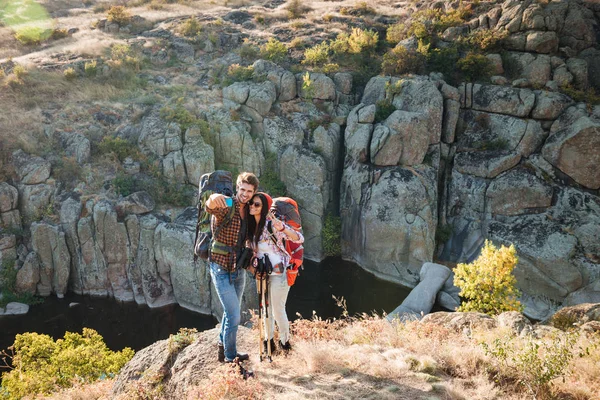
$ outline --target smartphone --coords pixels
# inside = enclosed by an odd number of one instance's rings
[[[232,207],[233,203],[233,198],[229,197],[226,197],[225,201],[227,206],[228,207]]]

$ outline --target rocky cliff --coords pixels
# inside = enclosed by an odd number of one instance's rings
[[[557,89],[567,83],[582,90],[599,87],[598,8],[594,3],[578,1],[535,2],[509,0],[492,4],[462,26],[445,29],[441,44],[476,30],[503,33],[502,53],[487,54],[497,73],[487,83],[448,83],[442,74],[373,77],[362,87],[350,73],[299,72],[262,59],[253,62],[249,79],[229,84],[205,84],[207,77],[220,67],[244,61],[234,50],[251,26],[225,14],[228,31],[217,38],[222,50],[213,50],[209,42],[199,44],[176,35],[163,23],[129,42],[161,40],[170,55],[189,67],[184,77],[162,75],[154,80],[196,81],[199,94],[188,103],[196,107],[197,123],[187,126],[173,122],[159,105],[147,105],[141,114],[96,111],[92,120],[64,130],[64,116],[47,110],[42,130],[79,164],[92,170],[105,168],[91,157],[95,137],[109,136],[131,142],[170,184],[197,185],[199,176],[218,167],[237,171],[250,170],[262,177],[273,173],[300,206],[306,240],[305,257],[317,261],[324,259],[323,230],[326,215],[341,216],[342,256],[385,279],[411,287],[417,285],[422,264],[433,261],[449,264],[473,261],[486,238],[502,244],[515,243],[520,260],[516,272],[527,314],[541,320],[561,305],[600,301],[600,106],[575,100]],[[0,184],[1,258],[17,260],[19,288],[32,293],[62,296],[67,290],[158,307],[175,302],[193,310],[221,315],[204,263],[193,264],[191,251],[196,214],[194,208],[159,208],[148,191],[139,190],[123,198],[109,181],[93,193],[91,177],[69,191],[55,176],[50,157],[17,150],[12,153],[13,176]],[[146,178],[135,159],[125,159],[114,167],[140,182]],[[143,50],[156,67],[164,64],[160,46]],[[257,302],[249,284],[246,305]],[[390,112],[380,112],[385,103]]]

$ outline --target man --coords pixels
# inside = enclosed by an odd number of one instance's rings
[[[237,177],[235,198],[230,199],[223,195],[216,193],[211,195],[206,203],[206,211],[212,215],[211,224],[211,229],[213,233],[213,243],[209,258],[209,267],[212,280],[224,310],[221,326],[218,357],[219,361],[231,362],[237,357],[241,361],[248,359],[248,355],[237,352],[236,342],[237,332],[241,319],[241,300],[244,289],[246,272],[236,268],[237,257],[243,248],[246,240],[247,220],[249,213],[247,204],[258,189],[259,180],[253,173],[243,172]],[[227,201],[233,200],[231,206],[235,208],[232,219],[224,226],[223,224],[229,212]]]

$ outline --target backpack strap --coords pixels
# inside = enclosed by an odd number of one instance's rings
[[[272,222],[269,220],[266,225],[268,233],[268,234],[270,238],[278,249],[283,252],[291,256],[287,250],[280,247],[278,242],[276,238],[275,237],[272,226]]]

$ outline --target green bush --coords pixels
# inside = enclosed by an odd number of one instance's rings
[[[111,153],[115,155],[119,161],[123,162],[127,157],[131,157],[135,159],[141,159],[141,154],[138,148],[135,144],[131,143],[124,139],[116,137],[105,136],[102,140],[98,145],[98,149],[100,154],[109,154]]]
[[[70,67],[63,71],[63,76],[64,76],[66,80],[71,81],[77,78],[77,73],[74,68]]]
[[[110,57],[113,63],[113,67],[124,67],[129,68],[135,71],[140,71],[142,62],[140,57],[129,45],[125,44],[114,44],[111,48],[110,53]]]
[[[457,66],[467,81],[473,81],[489,77],[492,72],[492,62],[485,55],[469,52],[465,57],[458,60]]]
[[[31,26],[29,27],[19,28],[14,34],[15,39],[23,45],[39,45],[42,41],[47,39],[50,35],[51,31],[37,27]]]
[[[302,0],[289,0],[287,5],[285,7],[288,13],[288,19],[295,19],[303,17],[305,14],[311,10],[311,8],[304,4]]]
[[[233,64],[229,66],[227,73],[227,82],[224,82],[225,85],[228,85],[234,82],[240,82],[249,81],[253,79],[254,70],[254,66],[249,66],[245,67],[238,64]]]
[[[343,32],[338,35],[335,40],[331,41],[330,48],[336,56],[340,56],[347,54],[373,53],[377,46],[379,38],[378,32],[369,30],[363,30],[359,28],[353,28],[351,33],[349,34]]]
[[[406,39],[407,31],[407,26],[403,23],[398,23],[388,27],[386,31],[386,41],[391,44],[396,45],[402,40]]]
[[[415,73],[417,74],[422,72],[424,68],[426,59],[423,55],[417,52],[408,50],[401,46],[397,46],[389,51],[383,56],[382,71],[384,75],[401,75]]]
[[[337,256],[341,255],[341,218],[328,214],[325,219],[322,232],[322,241],[323,251],[326,256]]]
[[[302,64],[313,66],[318,66],[327,63],[329,56],[329,45],[325,42],[323,42],[305,50],[304,55],[304,59],[302,62]]]
[[[574,355],[573,348],[578,338],[578,333],[570,332],[559,334],[539,340],[529,335],[521,341],[514,337],[497,338],[490,344],[485,342],[481,344],[486,354],[492,357],[497,371],[497,380],[515,381],[526,388],[535,399],[553,399],[550,386],[553,379],[566,375],[569,364]]]
[[[188,128],[193,125],[199,124],[199,119],[193,114],[183,106],[183,98],[178,98],[174,106],[168,105],[163,107],[160,111],[160,116],[165,120],[170,122],[174,122],[178,123],[183,133]]]
[[[50,39],[55,40],[56,40],[68,37],[68,30],[65,28],[55,28],[51,31],[50,38]]]
[[[493,52],[501,50],[503,40],[507,37],[508,33],[504,30],[500,31],[491,29],[481,29],[470,32],[469,35],[463,41],[474,50],[485,52]]]
[[[197,19],[192,17],[183,22],[180,27],[180,33],[185,36],[188,37],[192,37],[196,36],[200,33],[202,29],[202,25],[201,24]]]
[[[96,76],[97,72],[97,62],[98,61],[95,60],[88,62],[87,61],[84,65],[84,72],[87,77],[92,77]]]
[[[377,101],[376,106],[375,119],[375,123],[379,123],[386,120],[396,109],[396,108],[388,98],[383,100]]]
[[[260,53],[262,58],[272,61],[276,63],[283,62],[287,57],[287,49],[285,45],[276,39],[271,37],[260,49]]]
[[[133,176],[122,173],[120,173],[113,179],[112,183],[115,188],[117,194],[121,195],[125,197],[135,192],[136,192],[136,180]]]
[[[240,57],[245,60],[252,61],[253,61],[259,58],[260,54],[260,48],[257,46],[246,40],[240,47],[239,51]]]
[[[58,339],[55,343],[50,336],[36,333],[17,334],[13,347],[14,355],[12,359],[13,370],[2,374],[2,398],[9,400],[20,399],[28,395],[43,394],[49,394],[62,388],[70,387],[76,382],[89,383],[105,377],[114,376],[133,356],[134,352],[130,348],[126,348],[119,352],[114,352],[108,349],[101,336],[95,331],[85,327],[82,334],[66,332],[63,339]]]
[[[470,264],[459,264],[454,271],[454,285],[461,289],[459,295],[463,298],[463,302],[457,311],[475,311],[493,315],[497,315],[505,311],[522,311],[522,306],[518,299],[520,293],[516,286],[516,279],[512,273],[518,261],[514,245],[498,249],[487,239],[480,256]]]
[[[107,12],[107,18],[108,22],[116,23],[121,26],[127,25],[131,19],[131,15],[129,11],[123,6],[111,6]]]

